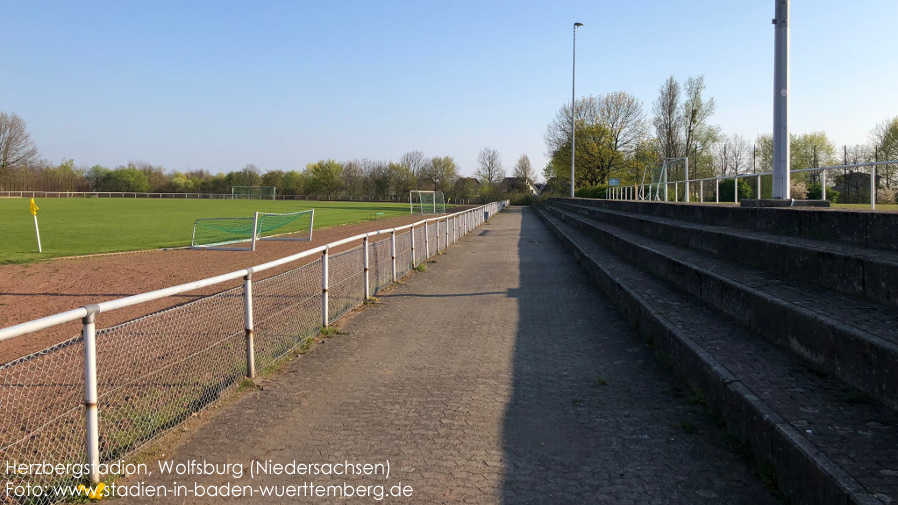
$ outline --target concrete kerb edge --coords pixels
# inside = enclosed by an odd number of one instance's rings
[[[741,383],[723,366],[652,308],[648,302],[619,281],[615,276],[578,247],[576,243],[543,214],[544,209],[534,208],[541,219],[584,266],[606,295],[614,295],[613,290],[623,292],[629,296],[608,296],[623,314],[644,314],[653,320],[651,325],[661,330],[661,334],[648,334],[646,324],[635,325],[641,334],[652,341],[670,357],[687,358],[673,362],[675,371],[687,380],[691,387],[705,387],[702,392],[709,407],[722,417],[727,430],[742,442],[749,445],[757,461],[773,467],[780,489],[797,503],[843,505],[848,503],[867,504],[882,504],[874,496],[864,492],[862,487],[840,467],[812,446],[807,439],[784,421],[773,409]]]

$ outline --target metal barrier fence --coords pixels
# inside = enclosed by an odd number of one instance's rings
[[[0,342],[80,319],[83,327],[81,335],[0,366],[0,460],[5,462],[83,465],[84,474],[93,484],[112,472],[108,464],[118,462],[151,440],[179,424],[220,397],[228,389],[275,362],[377,292],[479,226],[508,204],[507,200],[399,227],[361,234],[257,266],[185,284],[88,306],[0,329]],[[97,322],[103,313],[243,278],[243,285],[98,331]],[[53,486],[78,484],[71,475],[19,475],[6,470],[5,477],[11,486],[30,486],[31,494],[25,498],[7,497],[13,503],[51,503],[58,500],[50,491]],[[254,282],[253,275],[276,267],[306,261],[301,266]],[[336,254],[331,248],[359,244]]]
[[[79,191],[48,191],[6,190],[0,192],[0,198],[111,198],[152,199],[194,199],[241,200],[250,199],[245,195],[241,195],[210,193],[159,193],[137,192]],[[276,195],[274,200],[326,201],[388,202],[407,203],[409,198],[405,195],[385,196],[369,195],[365,196],[319,195]],[[463,205],[471,204],[475,201],[484,202],[482,198],[473,199],[457,199],[449,203]]]
[[[734,180],[733,197],[733,203],[739,203],[738,188],[740,179],[747,180],[746,184],[751,184],[752,178],[756,186],[755,195],[761,195],[761,178],[765,176],[773,177],[772,171],[762,173],[742,174],[696,179],[688,179],[688,175],[683,181],[669,181],[656,184],[646,184],[609,187],[606,193],[606,199],[627,200],[647,200],[653,190],[661,195],[659,201],[670,201],[670,190],[673,189],[673,201],[680,201],[680,196],[682,191],[683,200],[688,203],[694,194],[695,184],[698,183],[698,195],[700,203],[704,203],[705,193],[705,183],[714,184],[713,194],[715,203],[720,203],[720,190],[719,185],[721,180]],[[819,172],[821,176],[821,199],[826,200],[827,180],[827,171],[834,170],[850,170],[858,168],[869,167],[870,208],[875,210],[877,193],[876,174],[877,167],[885,165],[898,165],[898,160],[885,161],[790,170],[790,174],[813,172]],[[681,184],[685,189],[680,189]]]

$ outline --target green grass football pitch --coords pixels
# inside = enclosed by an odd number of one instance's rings
[[[0,199],[0,264],[27,262],[48,258],[190,245],[194,221],[199,218],[224,217],[252,217],[255,211],[281,213],[315,209],[314,229],[330,227],[370,220],[374,213],[384,213],[383,217],[410,215],[408,204],[394,203],[239,200],[200,200],[77,198],[39,198],[35,200],[39,210],[37,214],[43,252],[38,254],[33,217],[29,210],[29,199],[25,198]]]

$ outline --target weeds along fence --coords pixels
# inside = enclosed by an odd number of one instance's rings
[[[80,319],[82,335],[0,366],[0,462],[84,465],[86,476],[94,483],[110,473],[108,467],[218,399],[222,394],[285,356],[365,300],[472,231],[509,203],[502,201],[404,226],[358,235],[254,267],[177,286],[87,306],[1,329],[0,342]],[[107,312],[243,278],[244,285],[100,330],[98,324]],[[78,484],[72,475],[19,475],[3,472],[12,486],[31,485],[32,494],[26,498],[11,498],[13,503],[51,503],[58,500],[49,492],[52,486]],[[261,280],[253,280],[254,274],[293,263],[302,265]],[[348,246],[347,250],[331,254],[331,250]]]

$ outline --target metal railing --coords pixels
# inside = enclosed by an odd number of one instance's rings
[[[699,203],[704,203],[705,191],[705,182],[714,183],[714,193],[715,203],[720,203],[720,180],[734,180],[733,195],[733,203],[739,203],[739,180],[753,179],[756,186],[755,195],[761,196],[761,177],[766,176],[772,176],[773,172],[727,175],[708,178],[688,179],[688,171],[685,180],[656,183],[609,187],[606,193],[606,199],[623,200],[648,200],[653,190],[660,196],[659,201],[670,201],[669,194],[673,189],[673,201],[679,201],[681,192],[680,185],[684,187],[682,194],[685,202],[689,203],[697,182]],[[884,161],[789,170],[791,174],[811,172],[819,172],[821,176],[821,199],[825,200],[827,187],[826,176],[828,170],[850,170],[869,166],[870,209],[876,210],[877,179],[876,172],[878,166],[887,165],[898,165],[898,160]]]
[[[1,342],[67,323],[81,320],[81,335],[0,366],[0,460],[23,463],[86,464],[84,475],[95,484],[115,463],[218,399],[224,391],[279,360],[383,288],[442,251],[479,226],[508,204],[507,200],[407,225],[356,235],[257,266],[180,285],[86,306],[0,329]],[[242,285],[98,331],[97,322],[104,313],[242,279]],[[30,503],[50,503],[56,500],[50,492],[50,486],[78,483],[72,476],[6,474],[11,485],[45,490],[48,494],[9,499]],[[301,266],[255,281],[255,275],[294,262]]]
[[[0,198],[119,198],[142,199],[204,199],[227,200],[244,200],[249,199],[247,195],[241,195],[193,192],[189,193],[171,192],[121,192],[99,191],[40,191],[18,190],[5,190],[0,192]],[[369,195],[277,195],[272,200],[327,201],[333,201],[403,203],[407,202],[407,196],[403,195],[385,196]],[[484,203],[485,198],[464,198],[453,200],[447,203],[466,205],[478,202]],[[264,198],[268,201],[273,198]]]

